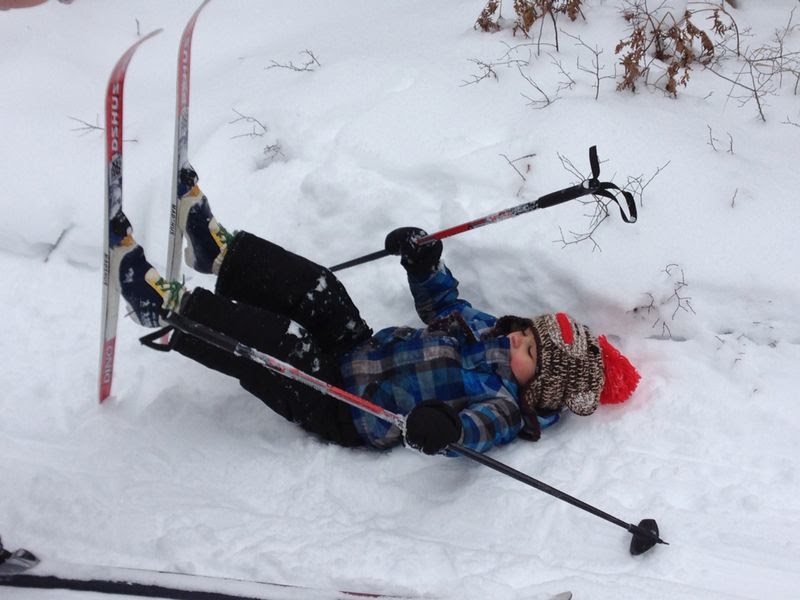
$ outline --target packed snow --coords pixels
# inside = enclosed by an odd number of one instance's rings
[[[0,98],[2,194],[0,229],[3,389],[0,399],[0,532],[7,547],[25,546],[51,559],[445,599],[541,599],[568,589],[579,599],[791,599],[800,596],[800,410],[796,407],[800,348],[800,168],[800,109],[795,71],[762,91],[762,109],[735,81],[744,63],[729,53],[710,71],[696,64],[675,99],[658,87],[659,64],[636,93],[615,91],[623,73],[613,47],[630,32],[619,1],[587,0],[577,22],[559,16],[559,51],[549,19],[528,38],[512,32],[512,2],[503,2],[504,27],[494,34],[473,29],[484,0],[211,1],[197,21],[193,49],[189,152],[217,217],[229,229],[248,229],[328,266],[381,249],[386,232],[409,224],[435,231],[535,199],[589,176],[588,148],[597,144],[603,178],[635,191],[640,221],[625,225],[612,203],[608,217],[592,232],[593,205],[572,201],[446,239],[445,261],[461,282],[462,296],[493,315],[565,311],[613,338],[641,371],[641,386],[624,406],[603,407],[590,417],[567,416],[534,444],[523,441],[492,451],[490,456],[629,522],[655,517],[668,543],[632,558],[627,531],[466,459],[428,457],[402,448],[385,453],[325,445],[274,414],[230,380],[176,355],[151,352],[137,341],[146,331],[126,317],[119,324],[113,396],[98,405],[104,182],[104,93],[111,67],[130,44],[157,27],[164,31],[141,46],[130,64],[125,87],[124,203],[138,239],[157,268],[164,269],[168,233],[178,40],[199,0],[78,0],[69,5],[51,1],[33,8],[0,12]],[[419,324],[397,259],[383,259],[339,273],[372,327]],[[785,54],[800,51],[800,2],[738,0],[738,9],[725,5],[740,27],[742,50],[763,47],[784,30]],[[213,280],[186,269],[187,286],[213,286]],[[0,588],[11,599],[61,597]]]

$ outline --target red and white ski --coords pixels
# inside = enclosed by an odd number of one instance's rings
[[[181,168],[188,160],[188,137],[192,40],[195,24],[200,13],[210,0],[204,0],[194,13],[185,26],[180,42],[177,69],[175,132],[173,174],[169,234],[166,268],[166,280],[175,281],[179,279],[181,270],[182,258],[181,254],[183,237],[178,225],[178,202],[179,172]]]
[[[110,273],[111,261],[110,222],[122,208],[123,108],[123,93],[125,76],[128,65],[137,48],[144,42],[160,32],[159,28],[144,36],[131,46],[120,58],[113,69],[108,83],[105,102],[106,138],[105,169],[105,210],[104,233],[103,288],[101,324],[102,335],[101,346],[99,381],[99,401],[103,402],[110,394],[113,376],[115,349],[120,296],[119,282]]]

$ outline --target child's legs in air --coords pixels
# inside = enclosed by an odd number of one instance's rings
[[[238,232],[228,247],[217,279],[216,292],[228,298],[282,314],[301,324],[310,331],[323,351],[341,355],[370,336],[371,332],[343,285],[328,269],[247,232]]]

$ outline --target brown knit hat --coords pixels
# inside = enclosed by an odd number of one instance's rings
[[[538,345],[538,372],[534,379],[520,389],[520,405],[525,412],[534,418],[537,410],[560,410],[565,406],[578,415],[589,415],[595,411],[599,403],[616,403],[625,401],[635,389],[640,375],[627,359],[602,336],[597,339],[587,327],[577,322],[565,313],[541,315],[533,320],[533,330]]]

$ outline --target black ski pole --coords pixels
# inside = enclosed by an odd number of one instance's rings
[[[631,554],[638,555],[648,550],[657,543],[669,544],[660,538],[657,525],[654,519],[644,519],[637,525],[626,522],[589,504],[513,468],[490,457],[458,444],[450,444],[448,449],[476,462],[488,467],[583,510],[621,527],[633,534],[630,547]]]
[[[171,311],[164,319],[176,329],[232,354],[246,358],[276,373],[305,385],[375,416],[392,424],[405,434],[405,417],[390,411],[368,400],[312,376],[286,362],[246,345],[227,335]],[[634,555],[643,554],[657,543],[668,544],[660,539],[657,525],[654,519],[644,519],[637,525],[627,523],[586,503],[487,456],[457,444],[450,444],[448,448],[467,458],[491,468],[585,511],[600,517],[629,531],[633,536],[630,546],[630,552]],[[153,336],[145,336],[144,340]]]
[[[579,184],[547,194],[534,201],[525,203],[427,235],[417,240],[417,244],[423,244],[437,239],[441,240],[471,230],[518,216],[539,209],[546,208],[588,195],[605,196],[619,205],[622,220],[627,223],[634,223],[637,219],[637,213],[636,206],[631,193],[620,189],[613,183],[599,181],[599,162],[595,145],[590,150],[590,163],[593,176]],[[330,267],[330,271],[337,271],[385,257],[391,254],[385,250],[380,250]],[[628,214],[624,212],[617,197],[610,190],[615,190],[621,193],[626,203]]]

